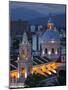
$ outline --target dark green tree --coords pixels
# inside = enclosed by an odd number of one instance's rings
[[[62,70],[59,72],[58,82],[59,80],[59,85],[66,85],[66,71]]]
[[[19,47],[19,40],[16,39],[13,43],[13,49],[18,49]]]
[[[38,87],[38,85],[41,81],[45,79],[45,76],[38,74],[32,74],[30,75],[29,75],[25,81],[25,86],[28,87]]]

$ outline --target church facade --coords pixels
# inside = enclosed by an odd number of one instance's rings
[[[55,27],[54,23],[50,20],[52,19],[50,17],[47,25],[47,28],[45,32],[38,31],[36,34],[32,35],[32,42],[33,43],[29,42],[28,37],[26,32],[23,33],[23,37],[22,41],[19,45],[19,53],[17,63],[18,61],[17,65],[18,63],[18,67],[16,72],[17,74],[13,74],[12,72],[10,77],[13,77],[10,82],[10,83],[14,84],[12,83],[17,83],[15,84],[19,83],[24,84],[25,81],[30,74],[35,73],[35,72],[46,76],[46,74],[48,75],[52,75],[52,73],[57,74],[56,69],[58,69],[57,64],[60,68],[62,65],[58,63],[55,63],[59,58],[61,55],[59,54],[61,54],[60,50],[61,52],[60,47],[61,49],[60,42],[60,36],[58,31]],[[63,61],[65,61],[65,58],[63,58]],[[16,75],[16,79],[14,76]],[[61,58],[60,61],[61,63]],[[34,62],[34,66],[33,64]],[[65,68],[65,65],[64,66]]]

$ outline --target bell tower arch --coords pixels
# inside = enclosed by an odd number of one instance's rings
[[[22,78],[26,79],[24,78],[28,78],[27,77],[31,72],[32,63],[31,58],[31,46],[29,42],[28,41],[27,35],[25,31],[23,34],[22,44],[21,42],[19,49],[19,54],[18,67],[18,78],[22,77]]]

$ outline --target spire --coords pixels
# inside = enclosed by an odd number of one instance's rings
[[[24,32],[23,35],[22,44],[27,44],[28,42],[28,38],[26,32]]]
[[[27,33],[25,31],[23,34],[23,37],[21,45],[25,45],[23,44],[27,45],[26,44],[29,46],[31,46],[31,45],[28,40]]]
[[[52,22],[51,13],[49,16],[48,25],[47,23],[48,29],[53,29],[54,27],[54,23]]]
[[[49,16],[48,23],[53,23],[51,16],[50,18]]]

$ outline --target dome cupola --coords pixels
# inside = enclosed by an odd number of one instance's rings
[[[48,23],[47,25],[48,29],[53,29],[54,28],[54,24],[51,19],[52,18],[49,18]]]

